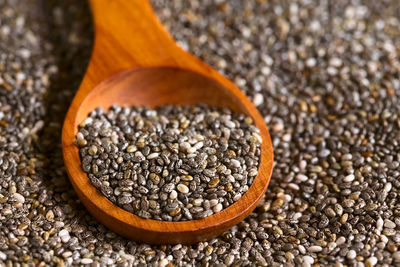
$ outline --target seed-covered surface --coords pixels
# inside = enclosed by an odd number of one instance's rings
[[[208,62],[235,82],[253,101],[265,118],[273,140],[275,157],[274,171],[268,191],[259,207],[245,220],[217,238],[190,246],[178,245],[152,246],[129,241],[109,231],[90,216],[81,204],[69,183],[63,164],[60,142],[61,125],[71,99],[78,86],[90,54],[92,42],[89,10],[85,1],[30,1],[0,0],[0,262],[10,266],[14,263],[33,265],[68,265],[171,266],[252,266],[257,265],[280,266],[309,266],[315,263],[320,266],[395,266],[400,264],[400,199],[399,162],[400,122],[399,109],[400,85],[399,76],[400,40],[399,1],[349,1],[261,0],[241,1],[153,0],[157,13],[182,46]]]
[[[142,106],[128,107],[113,106],[106,112],[100,108],[91,112],[90,116],[81,124],[76,139],[76,144],[79,148],[83,169],[94,186],[112,202],[126,210],[143,218],[167,221],[180,221],[205,218],[226,208],[241,198],[251,185],[258,172],[261,138],[251,118],[242,114],[233,113],[228,109],[219,109],[205,105],[187,106],[173,106],[169,105],[151,109]]]

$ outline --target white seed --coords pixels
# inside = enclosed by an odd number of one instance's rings
[[[289,133],[285,134],[282,136],[282,141],[286,142],[290,142],[291,138],[291,134]]]
[[[379,217],[376,223],[376,227],[378,231],[382,231],[384,223],[383,219],[380,217]]]
[[[74,254],[70,251],[69,251],[62,253],[62,256],[65,258],[67,258],[73,255]]]
[[[288,185],[288,189],[289,187],[290,189],[298,191],[300,188],[297,184],[293,183],[289,183]]]
[[[304,246],[302,245],[298,245],[298,249],[301,254],[305,254],[306,252],[306,250]]]
[[[182,248],[182,244],[178,244],[172,247],[172,251],[180,250]]]
[[[307,67],[311,67],[310,68],[315,66],[317,62],[315,58],[309,58],[305,61],[307,62],[305,63]]]
[[[169,198],[173,200],[176,199],[178,194],[176,190],[172,190],[169,196]]]
[[[230,183],[234,183],[236,181],[234,177],[234,176],[229,174],[227,177],[227,178]]]
[[[225,126],[232,129],[236,127],[234,126],[236,126],[234,122],[230,120],[228,120],[224,122]]]
[[[338,74],[338,70],[336,68],[332,67],[328,67],[327,69],[327,73],[333,76]]]
[[[93,118],[89,117],[84,121],[85,126],[88,125],[92,124],[93,120]]]
[[[292,219],[296,221],[297,220],[302,216],[302,213],[298,212],[297,212],[293,215]]]
[[[257,139],[258,143],[260,143],[261,145],[262,141],[263,141],[261,136],[257,133],[253,133],[252,135]]]
[[[128,254],[127,254],[121,250],[122,251],[119,251],[120,254],[122,259],[124,259],[130,262],[134,262],[136,259],[136,257],[132,255]]]
[[[381,240],[384,244],[388,243],[389,240],[387,236],[382,234],[381,236],[380,234],[380,238]]]
[[[118,136],[112,135],[111,138],[111,142],[114,144],[118,144],[119,143]]]
[[[299,164],[300,171],[301,170],[305,170],[307,166],[307,161],[305,160],[301,160]]]
[[[195,150],[197,150],[203,147],[204,143],[203,142],[200,142],[196,143],[193,147],[197,149]]]
[[[59,237],[62,239],[60,240],[64,243],[67,243],[70,239],[70,235],[68,231],[69,230],[64,229],[59,232]]]
[[[179,192],[183,193],[184,194],[188,193],[189,192],[189,188],[185,185],[183,184],[178,184],[177,188]]]
[[[164,266],[168,265],[169,262],[167,258],[163,258],[162,261],[161,259],[158,265],[160,267],[166,267]]]
[[[85,264],[83,265],[88,264],[94,263],[93,262],[93,260],[89,258],[84,258],[81,260],[81,264]]]
[[[248,174],[248,176],[253,177],[257,175],[258,174],[258,170],[255,168],[254,168],[251,170],[250,171]]]
[[[376,265],[378,260],[377,259],[377,258],[373,256],[369,258],[368,258],[366,262],[366,266],[368,267],[371,267]]]
[[[25,197],[18,193],[14,193],[13,196],[16,200],[16,201],[20,203],[24,203],[25,201]]]
[[[348,161],[352,160],[353,157],[352,154],[346,153],[348,154],[344,154],[342,157],[343,162],[344,161]]]
[[[197,150],[197,148],[193,146],[194,147],[190,147],[185,151],[189,154],[192,154],[196,152]]]
[[[347,258],[351,260],[356,258],[357,255],[355,251],[353,250],[349,250],[346,255]]]
[[[241,194],[239,193],[238,193],[234,195],[232,199],[234,200],[232,201],[236,201],[240,199],[241,198]]]
[[[330,65],[336,67],[340,67],[342,64],[342,60],[338,58],[331,58],[329,62]]]
[[[184,142],[180,143],[180,149],[181,147],[184,151],[190,148],[192,146],[187,142]]]
[[[337,244],[334,242],[329,242],[327,246],[329,250],[330,251],[337,247]]]
[[[339,246],[345,243],[346,239],[346,238],[342,236],[340,237],[336,240],[336,244]]]
[[[355,178],[354,174],[351,174],[347,176],[342,180],[345,182],[352,182]]]
[[[308,177],[306,175],[302,174],[297,174],[296,176],[296,180],[298,180],[300,182],[304,182],[308,180]]]
[[[159,153],[152,153],[148,155],[147,158],[148,159],[150,160],[158,157],[159,155]]]
[[[256,93],[254,96],[253,102],[256,107],[261,105],[262,103],[263,105],[264,99],[264,98],[262,94],[260,93]]]
[[[275,132],[280,132],[284,130],[284,126],[283,122],[279,121],[281,122],[276,122],[278,123],[274,124],[273,129]]]
[[[57,229],[63,227],[64,227],[65,223],[61,221],[56,221],[54,225],[56,229],[57,227]]]
[[[269,67],[265,66],[261,68],[261,73],[265,75],[269,75],[271,73],[271,69]]]
[[[134,157],[144,157],[143,153],[140,151],[136,151],[134,155],[136,156]]]
[[[210,207],[214,207],[215,206],[219,203],[218,199],[212,199],[208,202],[210,203]]]
[[[231,159],[230,161],[231,165],[235,168],[239,168],[241,165],[239,161],[234,159]]]
[[[389,193],[390,192],[392,188],[392,184],[389,182],[385,184],[384,189],[385,191]]]
[[[84,135],[80,132],[78,132],[76,136],[76,139],[84,139]]]
[[[313,264],[314,260],[311,256],[305,255],[307,256],[303,256],[303,262],[310,264]]]
[[[220,203],[218,203],[213,209],[214,213],[218,213],[219,212],[223,209],[223,205]]]
[[[322,247],[320,246],[310,246],[308,249],[309,252],[318,252],[322,251]]]
[[[390,220],[389,219],[385,219],[384,222],[384,227],[393,229],[396,228],[396,224]]]

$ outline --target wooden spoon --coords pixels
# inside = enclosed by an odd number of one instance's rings
[[[242,220],[254,209],[265,193],[270,179],[273,163],[273,150],[268,130],[262,117],[249,99],[231,82],[211,67],[178,47],[157,19],[148,0],[90,0],[95,24],[95,39],[92,55],[86,73],[66,116],[63,128],[62,138],[63,154],[66,168],[72,184],[82,202],[93,216],[110,229],[133,240],[155,244],[172,244],[181,243],[188,244],[213,238]],[[107,109],[114,104],[131,106],[136,105],[145,105],[152,107],[168,104],[189,105],[203,103],[213,106],[228,107],[237,112],[245,113],[253,118],[263,140],[261,147],[261,161],[258,174],[249,190],[234,204],[218,213],[203,219],[181,222],[165,222],[141,218],[120,208],[109,201],[91,184],[87,176],[82,170],[78,149],[74,143],[79,125],[96,106]]]

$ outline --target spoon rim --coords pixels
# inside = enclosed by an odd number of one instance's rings
[[[207,76],[202,73],[193,70],[175,66],[157,66],[153,67],[137,67],[119,72],[95,85],[90,90],[86,90],[83,96],[77,96],[81,91],[82,83],[67,113],[67,117],[64,123],[62,132],[63,156],[69,179],[79,196],[84,195],[96,208],[101,210],[111,218],[125,225],[148,231],[162,233],[166,232],[171,233],[193,232],[209,228],[214,228],[228,223],[243,216],[247,216],[257,206],[253,203],[258,203],[264,195],[270,181],[273,167],[273,152],[271,140],[266,124],[261,115],[254,105],[242,91],[234,85],[233,89],[222,84],[213,77]],[[230,91],[235,98],[246,107],[247,115],[251,117],[259,130],[262,138],[260,159],[258,168],[258,172],[248,190],[239,199],[229,206],[218,212],[204,218],[184,221],[161,221],[153,219],[145,219],[120,207],[109,200],[91,183],[87,174],[82,170],[79,149],[75,144],[75,138],[78,131],[80,122],[77,122],[78,113],[87,98],[99,87],[113,80],[129,75],[134,72],[138,72],[149,69],[175,69],[181,71],[191,72],[204,78],[211,80],[226,90]],[[251,205],[240,210],[247,203]],[[259,191],[259,195],[254,195],[254,191]],[[73,114],[73,121],[68,120]],[[75,155],[71,161],[70,157],[71,155]],[[262,188],[256,188],[259,184]],[[72,134],[65,134],[72,131]],[[74,176],[78,173],[79,177]],[[74,112],[71,116],[70,112]],[[87,118],[89,114],[84,117]]]

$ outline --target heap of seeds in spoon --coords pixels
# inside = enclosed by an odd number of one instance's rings
[[[205,218],[226,208],[241,198],[251,185],[258,172],[261,138],[251,118],[243,114],[232,113],[229,109],[219,109],[205,105],[189,106],[175,106],[170,105],[159,107],[153,110],[142,106],[129,108],[127,107],[113,106],[107,113],[98,108],[81,124],[76,139],[82,162],[82,167],[93,185],[112,202],[126,210],[143,218],[167,221],[180,221]]]

